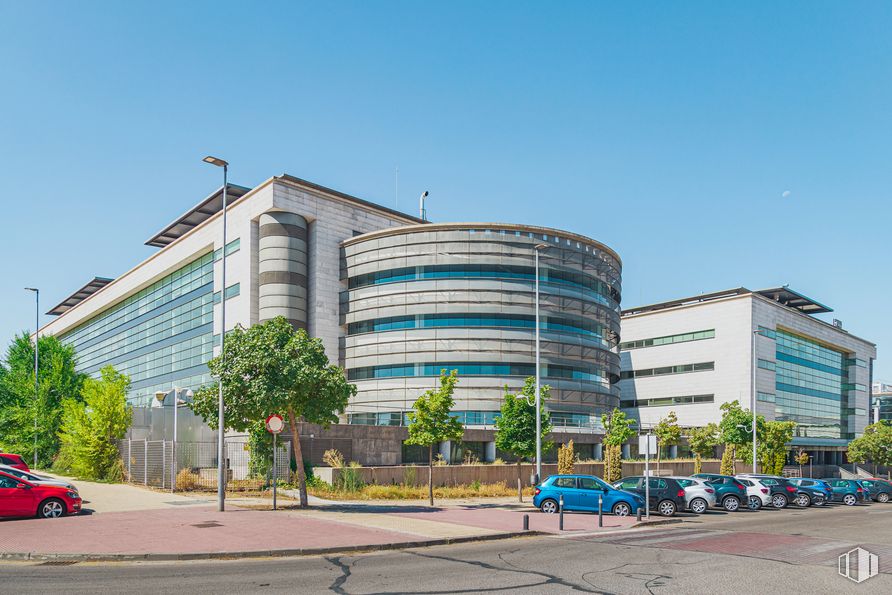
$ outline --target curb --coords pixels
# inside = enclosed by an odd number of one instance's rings
[[[59,561],[82,562],[125,562],[148,561],[158,562],[208,560],[223,560],[311,556],[337,553],[382,551],[465,543],[490,541],[526,537],[552,535],[541,531],[519,531],[486,535],[364,545],[341,546],[326,548],[305,548],[225,552],[189,553],[105,554],[48,553],[26,552],[0,552],[0,561]]]

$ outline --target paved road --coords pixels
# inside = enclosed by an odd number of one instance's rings
[[[117,593],[124,584],[130,593],[185,592],[208,593],[300,592],[371,593],[454,593],[506,592],[533,593],[591,592],[608,593],[693,593],[728,592],[755,593],[777,590],[787,593],[892,593],[892,539],[884,507],[873,506],[853,509],[764,511],[760,513],[710,514],[683,525],[597,536],[538,537],[370,554],[272,560],[105,565],[79,564],[69,566],[0,564],[3,585],[14,585],[17,593],[64,591],[68,593]],[[837,575],[836,557],[858,543],[879,554],[881,574],[859,586]],[[866,540],[852,540],[847,536],[865,534]]]

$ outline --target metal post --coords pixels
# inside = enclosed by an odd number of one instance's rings
[[[148,441],[146,437],[144,440],[144,485],[148,485],[147,479],[148,457]]]
[[[34,353],[35,395],[33,404],[34,408],[34,417],[33,430],[34,434],[33,441],[33,466],[36,470],[38,466],[38,426],[39,404],[39,288],[26,287],[25,290],[31,291],[35,293],[35,310]]]
[[[220,354],[221,362],[221,368],[225,370],[225,335],[226,331],[225,314],[226,298],[225,294],[226,288],[226,255],[227,233],[227,197],[228,175],[228,164],[223,164],[224,178],[222,200],[222,207],[223,243],[221,251],[222,272],[221,277],[221,315],[220,340],[221,350]],[[224,461],[224,435],[225,431],[223,385],[221,376],[218,385],[218,510],[222,512],[225,508],[225,491],[226,475]]]
[[[649,468],[650,442],[650,429],[646,435],[645,454],[645,503],[646,517],[649,521],[650,511],[650,503],[649,499],[650,487],[650,472]]]
[[[598,498],[598,526],[599,528],[603,527],[603,512],[602,508],[603,504],[603,494],[599,493]]]
[[[161,487],[162,491],[165,487],[166,477],[166,440],[162,440],[162,459],[161,482]]]
[[[756,372],[757,368],[756,345],[756,337],[759,333],[758,329],[752,333],[752,386],[752,455],[753,459],[752,468],[752,472],[755,476],[757,472],[757,437],[756,398],[757,394],[756,387]]]
[[[128,482],[132,482],[132,438],[128,438],[128,459],[127,463],[128,475]]]
[[[536,484],[541,480],[541,412],[540,389],[541,378],[540,359],[540,318],[539,303],[540,299],[539,264],[539,250],[541,245],[534,246],[535,260],[535,372],[535,404],[536,426]]]
[[[562,493],[559,497],[559,530],[562,531],[564,530],[564,508],[563,503],[564,501]]]
[[[273,465],[273,510],[277,510],[277,445],[277,434],[273,432],[273,455],[272,459]]]
[[[171,489],[173,493],[176,488],[177,464],[176,448],[177,444],[178,409],[179,399],[179,388],[174,387],[174,400],[173,423],[172,457],[171,484]]]
[[[523,531],[528,531],[529,529],[529,515],[524,513],[523,518]]]

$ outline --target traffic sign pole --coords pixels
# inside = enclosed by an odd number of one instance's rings
[[[278,433],[273,433],[273,454],[272,458],[273,464],[273,510],[277,510],[277,453],[276,449],[277,437]]]
[[[279,415],[273,414],[267,417],[265,424],[267,430],[273,434],[273,453],[272,457],[273,473],[273,510],[277,510],[277,435],[284,429],[284,419]]]

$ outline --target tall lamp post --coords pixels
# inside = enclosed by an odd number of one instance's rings
[[[39,288],[26,287],[25,290],[34,292],[35,296],[35,334],[34,361],[35,387],[34,412],[34,442],[33,464],[36,469],[38,465],[38,449],[37,444],[38,438],[38,424],[37,420],[38,416],[39,388],[39,351],[38,347],[39,335]]]
[[[223,168],[222,218],[223,234],[223,242],[221,250],[222,271],[221,278],[221,288],[220,292],[221,298],[220,355],[222,367],[225,367],[225,357],[224,352],[225,334],[226,272],[227,212],[228,162],[213,156],[206,156],[202,161]],[[225,485],[224,444],[224,405],[222,376],[218,382],[218,510],[222,512],[225,508]]]
[[[540,354],[540,309],[539,305],[540,297],[539,264],[539,256],[540,250],[547,249],[549,245],[543,244],[538,244],[534,247],[535,261],[535,269],[534,273],[535,277],[535,393],[536,437],[536,471],[534,484],[538,484],[541,478],[541,400],[540,393],[541,377]]]
[[[752,452],[753,462],[752,467],[754,476],[757,472],[757,423],[756,404],[757,400],[756,377],[757,364],[756,345],[756,336],[761,334],[761,330],[757,329],[752,332],[751,348],[752,347],[752,428]]]

